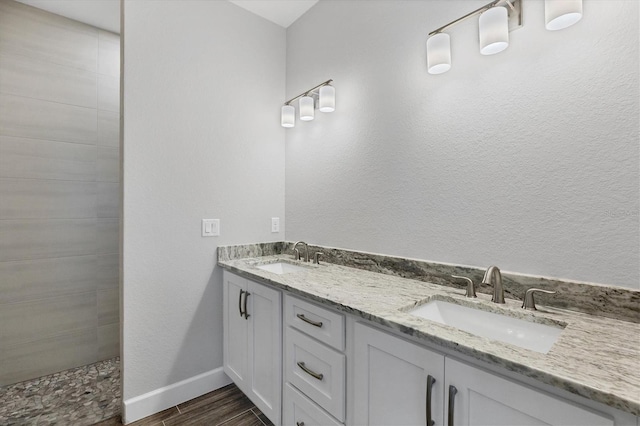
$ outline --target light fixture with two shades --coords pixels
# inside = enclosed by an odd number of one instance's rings
[[[281,126],[287,128],[295,127],[295,108],[291,103],[296,100],[299,100],[299,117],[301,121],[310,121],[314,119],[316,103],[320,112],[333,112],[335,109],[335,88],[329,84],[334,80],[330,79],[322,83],[293,98],[289,100],[282,106],[281,113]]]
[[[479,31],[480,51],[481,55],[491,55],[501,52],[509,46],[509,32],[522,27],[522,0],[495,0],[486,5],[431,32],[427,41],[427,57],[428,73],[433,74],[441,74],[451,69],[451,59],[450,36],[443,31],[471,17],[479,15]],[[545,0],[545,21],[547,30],[558,30],[566,28],[578,22],[582,17],[582,0]]]

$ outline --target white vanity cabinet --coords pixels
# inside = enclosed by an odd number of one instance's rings
[[[354,329],[354,405],[354,425],[445,425],[466,426],[593,425],[615,425],[613,417],[597,412],[459,361],[360,323],[356,323]]]
[[[450,423],[459,426],[483,426],[487,425],[504,426],[518,425],[523,426],[545,425],[580,426],[592,425],[611,426],[615,424],[613,418],[577,405],[480,369],[447,357],[445,362],[446,400],[446,410],[447,422],[452,415]]]
[[[282,325],[281,292],[266,286],[224,271],[223,276],[223,315],[224,371],[250,400],[276,425],[281,424],[282,362]]]
[[[284,376],[285,386],[283,409],[283,424],[287,426],[301,425],[310,426],[338,425],[343,424],[346,418],[346,356],[343,351],[345,347],[345,319],[344,315],[285,294],[284,308],[285,336]]]
[[[283,404],[283,425],[299,426],[343,426],[338,421],[327,413],[311,400],[289,383],[286,383],[284,387]]]
[[[369,322],[363,319],[241,277],[225,270],[223,278],[224,304],[224,371],[264,414],[277,426],[362,426],[366,425],[487,426],[573,425],[590,426],[640,426],[636,416],[496,367],[473,361],[461,362],[456,352],[431,345],[425,346],[400,333]]]
[[[443,421],[445,356],[356,322],[354,336],[353,376],[354,380],[354,424],[359,425],[401,426],[432,425],[442,425]]]

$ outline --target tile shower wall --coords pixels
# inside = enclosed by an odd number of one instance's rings
[[[119,354],[119,293],[118,286],[119,232],[119,72],[120,44],[118,35],[9,0],[0,1],[0,386],[113,357]]]

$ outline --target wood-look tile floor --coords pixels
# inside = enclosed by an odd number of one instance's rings
[[[274,426],[259,409],[233,384],[225,387],[209,393],[130,424],[132,426],[175,426],[179,425],[190,426],[218,425],[231,426]],[[94,424],[94,426],[118,426],[122,425],[120,416]]]

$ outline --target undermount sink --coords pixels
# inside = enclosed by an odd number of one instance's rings
[[[282,274],[293,273],[306,270],[304,267],[289,263],[281,261],[276,261],[278,262],[269,263],[255,266],[259,269],[277,274]]]
[[[562,332],[562,328],[533,322],[440,300],[433,300],[407,312],[411,314],[483,337],[496,340],[541,353],[546,354],[557,340]]]

